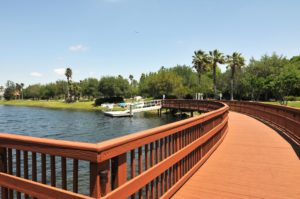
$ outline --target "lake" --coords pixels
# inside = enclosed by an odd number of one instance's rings
[[[77,141],[95,143],[132,133],[159,126],[176,121],[177,119],[169,115],[167,116],[163,114],[161,118],[156,115],[158,114],[145,112],[141,113],[136,113],[133,117],[113,118],[105,116],[102,112],[95,112],[71,110],[61,110],[30,107],[6,106],[0,106],[0,132],[10,133],[45,138],[51,138],[65,140]]]

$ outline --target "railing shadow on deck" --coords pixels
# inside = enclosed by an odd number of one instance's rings
[[[168,108],[205,111],[205,114],[126,136],[94,144],[47,139],[8,134],[0,134],[0,177],[1,195],[3,199],[16,197],[20,198],[86,198],[170,198],[208,158],[223,140],[227,132],[228,126],[228,106],[222,102],[186,100],[164,100],[162,106]]]

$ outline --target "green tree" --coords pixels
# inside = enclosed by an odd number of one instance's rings
[[[207,54],[203,51],[201,50],[197,50],[199,51],[195,51],[194,53],[192,62],[193,66],[197,72],[198,73],[199,83],[200,84],[201,79],[201,75],[208,70],[209,66],[209,58]]]
[[[99,83],[98,79],[94,78],[89,78],[82,80],[79,84],[81,88],[82,96],[85,97],[86,97],[90,100],[99,96],[99,94],[98,87]]]
[[[24,97],[27,99],[32,99],[36,100],[41,99],[42,95],[42,86],[39,84],[35,84],[33,85],[29,85],[24,91]]]
[[[225,62],[225,58],[223,54],[216,49],[214,50],[209,52],[209,60],[208,58],[211,68],[212,66],[213,72],[213,76],[214,92],[214,98],[217,99],[217,73],[216,75],[218,64],[224,64]]]
[[[8,80],[6,84],[6,87],[4,91],[4,95],[3,95],[6,100],[10,100],[14,98],[15,97],[16,85],[13,81]]]
[[[129,95],[129,84],[128,80],[119,75],[118,77],[110,76],[103,77],[100,79],[98,89],[99,87],[99,92],[105,97],[128,97]]]
[[[227,68],[230,68],[231,71],[230,84],[231,89],[230,94],[231,92],[230,99],[232,100],[234,99],[233,95],[234,93],[234,79],[236,71],[237,70],[241,69],[241,67],[245,65],[245,60],[240,53],[235,52],[231,55],[228,55],[226,61],[228,64]]]
[[[290,95],[290,92],[291,94],[293,90],[296,90],[300,88],[300,70],[297,69],[297,66],[296,66],[292,64],[287,64],[289,65],[284,66],[281,73],[272,80],[273,85],[273,91],[278,97],[280,101],[284,104],[286,104],[287,103],[285,99],[286,96]]]
[[[160,97],[164,94],[168,96],[172,95],[176,95],[176,94],[175,90],[180,91],[181,94],[183,90],[178,90],[183,86],[182,83],[182,78],[173,71],[170,70],[165,68],[161,68],[158,72],[146,74],[142,74],[142,75],[140,79],[140,90],[143,95],[147,97]]]
[[[56,93],[55,97],[58,99],[65,99],[66,94],[68,91],[68,83],[66,81],[62,80],[59,80],[55,82],[56,88]]]
[[[65,76],[67,77],[68,86],[67,93],[67,100],[65,101],[69,102],[73,101],[72,100],[71,92],[72,94],[71,85],[72,74],[72,70],[71,68],[67,68],[65,72]]]

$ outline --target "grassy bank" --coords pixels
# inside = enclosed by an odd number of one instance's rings
[[[89,101],[91,102],[80,102],[70,103],[68,104],[61,101],[57,101],[35,100],[20,100],[2,101],[0,99],[0,105],[22,106],[37,107],[47,108],[60,109],[72,109],[77,110],[96,111],[101,111],[106,110],[102,107],[94,107],[93,104],[95,102]],[[123,110],[122,108],[116,107],[115,106],[114,110]]]
[[[293,107],[300,108],[300,101],[288,101],[287,107],[288,106]],[[280,103],[278,102],[262,102],[268,104],[280,105]]]

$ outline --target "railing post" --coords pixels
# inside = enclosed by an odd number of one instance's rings
[[[0,148],[0,172],[7,173],[7,152],[6,148]],[[1,198],[5,199],[8,198],[8,189],[3,187],[1,187]]]
[[[98,199],[102,196],[104,196],[109,192],[110,192],[111,187],[110,178],[110,167],[109,160],[99,163],[90,162],[90,195],[91,196]]]
[[[127,166],[126,161],[127,157],[125,156],[128,154],[124,153],[112,159],[112,172],[113,176],[112,183],[114,188],[116,188],[123,184],[127,181]]]

